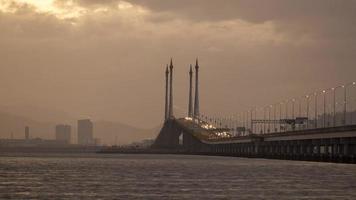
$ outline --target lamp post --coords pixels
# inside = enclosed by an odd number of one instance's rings
[[[264,111],[263,118],[263,134],[267,133],[266,132],[266,122],[265,124],[266,120],[266,107],[264,107],[263,110]]]
[[[251,112],[250,115],[250,126],[251,132],[253,135],[253,121],[252,123],[253,119],[253,107],[250,112]]]
[[[249,119],[249,111],[245,111],[245,135],[247,131],[247,128],[249,127],[248,123]]]
[[[282,108],[283,102],[279,103],[279,132],[281,132],[281,127],[282,113]]]
[[[302,98],[300,98],[302,97],[298,98],[298,102],[299,100],[298,104],[299,108],[299,112],[297,118],[300,117],[302,117]],[[302,126],[301,125],[303,124],[299,124],[298,128],[299,126],[299,130],[301,130]]]
[[[250,111],[246,111],[244,112],[245,114],[245,135],[248,127],[249,127],[248,122],[249,116],[248,118],[249,112]]]
[[[237,114],[236,119],[237,117],[236,122],[236,126],[240,126],[240,114]]]
[[[301,117],[302,107],[302,105],[301,98],[298,98],[299,102],[299,114],[298,112],[299,117]]]
[[[254,109],[253,107],[251,110],[251,120],[250,118],[251,122],[251,132],[253,135],[254,131],[255,127],[254,129],[255,124],[253,119]]]
[[[344,115],[343,124],[346,125],[346,121],[347,107],[347,87],[351,85],[354,85],[352,86],[356,85],[356,82],[353,82],[342,86],[344,89]]]
[[[314,121],[315,119],[314,127],[317,128],[318,121],[317,116],[318,112],[317,114],[317,92],[314,93],[315,107],[315,117]]]
[[[276,127],[276,105],[273,106],[274,111],[273,124],[273,132],[277,132]]]
[[[247,126],[250,130],[251,132],[251,123],[252,125],[251,121],[252,122],[251,120],[252,116],[251,118],[252,114],[251,110],[248,110],[247,113],[248,113],[247,116],[248,117],[247,121],[247,123],[248,121]],[[247,132],[248,134],[248,131]]]
[[[353,124],[353,121],[354,117],[353,117],[355,110],[354,106],[352,106],[353,104],[352,105],[352,99],[351,101],[351,124]],[[353,100],[354,104],[355,102],[355,100]]]
[[[272,106],[271,104],[268,108],[268,133],[270,133],[270,129],[271,115],[271,110]]]
[[[295,99],[292,99],[292,118],[294,121],[295,117],[294,109],[295,105]]]
[[[346,108],[347,110],[346,104],[347,90],[345,85],[342,85],[342,87],[344,90],[344,99],[343,103],[344,107],[343,114],[343,119],[342,124],[345,125],[346,123]]]
[[[255,107],[254,110],[254,119],[255,121],[254,126],[254,130],[257,134],[257,128],[256,119],[258,118],[257,115],[257,107]]]
[[[306,127],[308,130],[309,126],[309,95],[306,95],[307,106],[306,111],[307,123]]]
[[[337,126],[336,125],[336,92],[337,86],[336,88],[332,88],[333,94],[333,127]]]
[[[287,99],[285,106],[286,104],[285,109],[285,119],[288,119],[288,102],[289,102]]]
[[[350,110],[350,123],[352,126],[353,122],[353,111],[354,113],[352,101],[351,99]]]
[[[326,90],[324,90],[322,91],[323,95],[323,128],[325,128],[326,122]]]
[[[243,112],[241,113],[242,117],[242,122],[243,132],[243,136],[245,133],[245,129],[244,131],[245,127],[245,113]]]
[[[259,120],[257,124],[256,123],[257,128],[256,129],[257,133],[262,133],[262,126],[260,121],[261,117],[261,113],[262,109],[261,108],[257,108],[259,109],[256,109],[256,115]]]

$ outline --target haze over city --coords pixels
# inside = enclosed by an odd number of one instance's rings
[[[0,0],[0,199],[178,199],[182,200],[249,199],[330,199],[334,200],[356,199],[356,0]]]
[[[356,1],[288,1],[282,0],[262,1],[214,0],[177,1],[133,0],[122,1],[112,0],[40,0],[0,0],[0,111],[40,122],[75,123],[77,119],[90,118],[95,121],[106,121],[126,124],[142,129],[155,129],[162,124],[164,109],[164,69],[172,57],[175,69],[174,90],[175,115],[186,116],[189,64],[194,64],[196,58],[199,58],[200,70],[201,100],[200,105],[205,114],[218,116],[222,113],[232,115],[248,107],[264,105],[277,102],[293,96],[298,96],[353,81],[356,73]],[[2,137],[8,137],[10,128],[0,133]],[[23,126],[15,130],[15,134],[22,134]],[[113,134],[105,140],[113,140]]]

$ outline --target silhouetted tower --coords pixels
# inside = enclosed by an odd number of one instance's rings
[[[30,137],[30,131],[28,126],[26,126],[25,129],[25,138],[27,141]]]
[[[81,119],[83,120],[78,120],[78,126],[77,130],[78,134],[78,144],[83,145],[90,145],[94,144],[93,131],[93,124],[90,119]]]
[[[199,78],[198,80],[199,74],[198,75],[199,70],[198,59],[196,59],[195,72],[196,70],[195,74],[196,76],[195,85],[195,93],[194,110],[194,118],[199,118],[200,113],[199,112],[199,87],[198,89],[199,83]]]
[[[192,89],[193,85],[192,87],[193,82],[192,84],[192,80],[193,76],[192,78],[193,73],[192,69],[192,65],[190,65],[189,78],[190,82],[189,87],[189,97],[188,112],[188,117],[193,117],[193,108]]]
[[[169,69],[170,67],[170,84],[169,82],[170,86],[169,93],[170,93],[169,100],[169,118],[173,118],[173,67],[172,60],[171,58]]]
[[[56,125],[55,130],[55,138],[57,141],[61,141],[66,143],[69,144],[70,144],[71,138],[71,127],[70,125],[58,124],[60,125]]]
[[[166,121],[169,117],[169,115],[168,108],[169,108],[168,101],[168,76],[169,74],[168,65],[167,63],[165,74],[165,119]]]

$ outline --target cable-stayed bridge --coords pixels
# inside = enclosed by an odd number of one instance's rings
[[[153,145],[153,149],[171,152],[208,155],[220,155],[267,158],[305,160],[356,163],[356,113],[353,106],[356,102],[356,83],[354,82],[323,90],[317,91],[298,98],[293,98],[259,108],[253,107],[232,117],[214,117],[201,114],[199,104],[199,65],[197,59],[194,69],[190,65],[189,78],[189,94],[187,116],[179,118],[174,115],[173,108],[173,64],[171,59],[170,65],[167,65],[165,76],[165,103],[164,124]],[[196,76],[193,84],[193,75]]]

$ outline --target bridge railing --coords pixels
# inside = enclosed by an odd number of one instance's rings
[[[250,133],[243,135],[232,135],[230,129],[224,128],[220,129],[216,127],[212,128],[207,128],[206,124],[207,122],[201,120],[197,120],[193,121],[193,120],[180,119],[182,125],[187,128],[188,131],[192,131],[190,133],[197,138],[202,141],[213,142],[218,142],[239,141],[237,140],[244,141],[259,141],[263,138],[268,137],[282,136],[301,135],[321,134],[334,133],[348,132],[353,131],[351,132],[356,132],[356,125],[350,125],[331,127],[317,128],[311,129],[293,130],[282,132],[275,132],[260,134]],[[218,133],[223,131],[227,133],[223,135]]]

